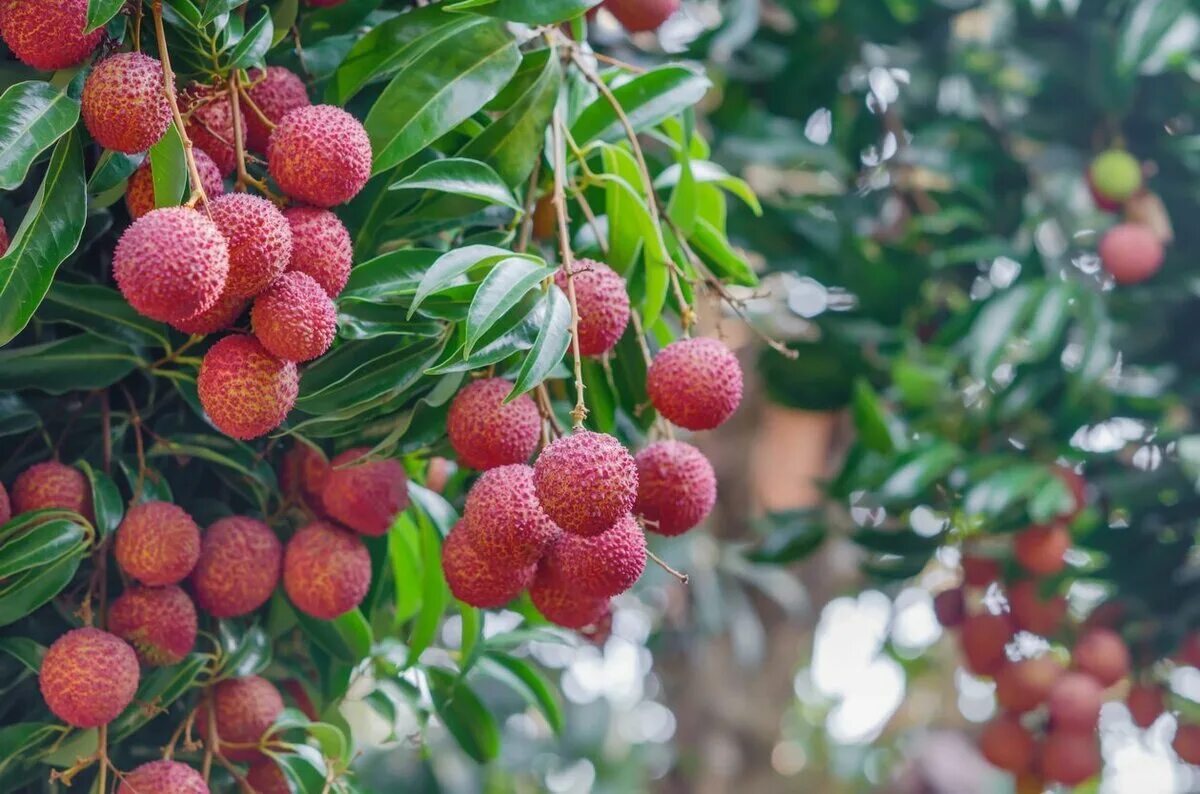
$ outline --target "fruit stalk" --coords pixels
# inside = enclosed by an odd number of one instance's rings
[[[554,189],[553,200],[558,226],[562,263],[566,276],[568,298],[571,310],[571,320],[572,348],[576,389],[576,404],[572,412],[575,430],[581,428],[588,412],[585,404],[579,334],[580,317],[574,283],[574,258],[571,247],[566,206],[564,182],[566,165],[563,123],[560,110],[556,106],[552,120],[552,133],[555,165],[554,170]]]
[[[207,198],[195,159],[191,141],[185,129],[185,125],[176,99],[175,79],[170,60],[162,15],[162,0],[153,0],[151,8],[155,29],[156,39],[163,71],[164,89],[176,129],[182,141],[191,184],[191,194],[187,203],[193,207],[198,199],[200,203],[207,203]]]

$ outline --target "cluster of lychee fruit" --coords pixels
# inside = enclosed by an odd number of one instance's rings
[[[1159,201],[1145,187],[1142,163],[1124,149],[1114,148],[1102,153],[1093,160],[1087,172],[1087,183],[1097,206],[1105,211],[1125,214],[1124,221],[1107,230],[1100,241],[1099,254],[1103,268],[1118,285],[1130,285],[1145,281],[1158,273],[1164,258],[1164,243],[1169,241],[1169,223]]]

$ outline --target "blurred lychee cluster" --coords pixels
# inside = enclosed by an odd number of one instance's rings
[[[1102,266],[1118,285],[1131,285],[1145,281],[1157,273],[1164,259],[1164,247],[1173,237],[1170,219],[1160,198],[1145,186],[1142,163],[1124,149],[1113,148],[1103,152],[1092,161],[1087,173],[1087,183],[1097,207],[1107,212],[1124,214],[1123,220],[1106,231],[1100,241],[1098,251]]]

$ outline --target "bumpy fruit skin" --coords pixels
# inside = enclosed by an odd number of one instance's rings
[[[130,154],[146,150],[160,139],[170,123],[171,115],[164,91],[162,65],[158,60],[139,52],[117,53],[97,64],[85,81],[81,99],[81,113],[88,131],[97,142],[106,148]]]
[[[1033,762],[1035,751],[1035,744],[1032,734],[1022,725],[1016,715],[1002,714],[996,718],[984,728],[979,741],[981,752],[987,761],[997,768],[1016,774],[1027,771]]]
[[[998,561],[989,557],[964,554],[962,558],[962,566],[965,585],[976,588],[985,588],[1000,578],[1001,567]]]
[[[1004,666],[995,673],[996,693],[997,700],[1001,707],[1013,713],[1023,713],[1034,709],[1045,702],[1053,685],[1064,672],[1064,668],[1053,656],[1045,655],[1040,657],[1020,660]]]
[[[94,51],[103,37],[103,28],[85,34],[88,0],[0,0],[0,35],[16,57],[29,66],[46,71],[64,69],[80,63]]]
[[[209,86],[193,85],[183,92],[181,98],[182,110],[187,116],[186,130],[192,143],[208,153],[224,177],[233,173],[237,164],[232,109],[227,91],[218,91]],[[241,124],[244,135],[246,130],[246,113],[241,113]]]
[[[468,493],[464,515],[464,534],[483,559],[500,566],[521,568],[537,563],[560,533],[559,529],[547,515],[540,504],[535,492],[533,468],[522,464],[517,464],[490,469],[479,478]]]
[[[152,501],[136,505],[128,511],[117,530],[115,548],[116,560],[124,572],[144,585],[155,587],[178,584],[192,572],[200,555],[200,531],[191,516],[178,506],[166,502]]]
[[[259,293],[284,272],[291,257],[292,249],[291,229],[286,219],[273,203],[263,198],[245,193],[232,193],[216,197],[208,205],[212,220],[225,238],[228,246],[230,264],[226,289],[229,294],[249,298]]]
[[[1112,686],[1129,674],[1131,663],[1130,652],[1124,640],[1113,630],[1102,628],[1092,628],[1079,638],[1072,651],[1073,664],[1076,668],[1096,679],[1102,687]]]
[[[0,483],[0,526],[6,523],[12,518],[12,508],[9,495],[3,484],[4,483]]]
[[[579,340],[580,354],[588,356],[597,356],[612,351],[623,334],[630,318],[630,303],[624,279],[607,265],[590,259],[576,260],[573,279],[579,313]],[[566,270],[560,269],[555,276],[555,282],[565,292],[568,287]]]
[[[230,295],[226,290],[210,308],[184,320],[177,321],[170,323],[172,327],[184,333],[203,335],[207,335],[230,328],[245,310],[248,304],[248,300],[240,296]]]
[[[639,452],[635,458],[638,472],[638,492],[634,512],[647,520],[647,530],[666,536],[677,536],[692,529],[708,516],[716,502],[717,490],[716,476],[708,459],[692,445],[676,441],[662,441],[652,444]]]
[[[258,675],[226,680],[217,684],[213,692],[212,705],[221,752],[232,761],[258,761],[264,757],[259,750],[246,747],[232,747],[228,745],[258,744],[284,708],[283,698],[277,688],[270,682]],[[203,741],[208,739],[209,709],[202,703],[197,713],[196,724],[197,734]]]
[[[962,588],[953,588],[939,593],[933,598],[933,607],[936,619],[944,628],[953,629],[961,625],[966,616],[966,605],[965,598]]]
[[[977,675],[992,675],[1007,662],[1006,647],[1014,635],[1014,628],[1008,616],[984,613],[966,617],[961,627],[959,642],[969,671]]]
[[[1103,692],[1101,687],[1092,676],[1077,672],[1069,672],[1060,676],[1050,688],[1047,701],[1051,720],[1055,730],[1061,731],[1088,732],[1094,730],[1099,720],[1100,711],[1103,703]]]
[[[566,628],[582,629],[600,622],[608,615],[610,608],[609,599],[592,597],[581,594],[571,583],[565,582],[556,577],[548,566],[543,564],[538,566],[538,570],[530,590],[530,596],[534,605],[547,621]]]
[[[246,780],[257,794],[293,794],[283,771],[275,762],[267,760],[253,764],[246,775]]]
[[[455,526],[444,542],[442,552],[443,573],[453,595],[460,601],[479,608],[498,608],[508,603],[532,584],[537,565],[518,566],[503,564],[480,553],[470,543],[462,520]]]
[[[1200,765],[1200,725],[1181,723],[1177,728],[1175,736],[1172,743],[1172,747],[1180,759],[1190,765]]]
[[[199,606],[215,618],[230,618],[249,614],[265,604],[278,584],[282,569],[283,547],[279,539],[264,522],[248,517],[234,516],[218,520],[207,529],[202,539],[200,557],[192,576],[192,584]]]
[[[363,125],[350,114],[338,107],[327,105],[316,105],[296,109],[287,114],[271,134],[268,146],[268,170],[279,186],[287,195],[315,206],[328,208],[347,201],[356,196],[370,177],[372,160],[371,144]]]
[[[605,531],[633,509],[638,489],[637,465],[633,458],[617,439],[609,435],[587,431],[580,431],[556,440],[543,450],[534,466],[534,482],[538,499],[550,519],[564,530],[582,535],[595,535]]]
[[[319,515],[326,514],[322,493],[331,468],[329,462],[322,451],[303,443],[297,443],[284,457],[280,473],[281,486],[285,494],[294,499],[301,499],[311,510]]]
[[[1041,596],[1038,583],[1033,580],[1023,580],[1012,585],[1007,594],[1012,617],[1019,629],[1046,637],[1054,635],[1061,625],[1066,615],[1068,607],[1066,599],[1059,594],[1046,599]]]
[[[1126,151],[1118,149],[1111,149],[1102,153],[1093,160],[1088,172],[1090,184],[1099,196],[1118,205],[1135,195],[1142,188],[1142,171],[1140,163]]]
[[[115,249],[113,271],[120,291],[135,310],[149,318],[165,322],[183,321],[211,308],[220,298],[230,271],[229,251],[225,239],[215,224],[204,215],[194,210],[181,207],[168,207],[151,211],[131,224],[122,235]]]
[[[305,273],[315,279],[332,299],[337,297],[345,287],[350,275],[353,257],[353,247],[349,232],[337,216],[329,210],[313,207],[298,206],[285,210],[284,215],[291,227],[293,238],[293,248],[288,270]]]
[[[1095,736],[1090,733],[1082,733],[1052,731],[1042,746],[1041,759],[1041,772],[1047,781],[1070,786],[1078,785],[1090,779],[1101,771],[1102,760]]]
[[[605,6],[629,32],[644,32],[655,31],[672,15],[680,8],[680,0],[606,0]]]
[[[107,724],[117,717],[132,701],[138,685],[139,670],[136,652],[127,643],[110,633],[89,627],[72,630],[58,638],[48,649],[40,668],[39,685],[44,700],[54,715],[68,724],[78,728],[91,728]]]
[[[1023,568],[1031,573],[1048,577],[1065,569],[1064,555],[1070,545],[1071,540],[1069,531],[1063,525],[1052,525],[1031,527],[1019,533],[1014,540],[1014,555]]]
[[[129,179],[126,194],[126,205],[131,217],[135,220],[155,209],[155,201],[151,161],[148,156]],[[193,148],[193,154],[205,194],[210,199],[224,193],[224,186],[220,172],[210,156],[200,148]]]
[[[80,514],[90,521],[93,517],[91,490],[86,478],[78,469],[55,461],[46,461],[32,466],[20,474],[14,482],[11,497],[11,512],[17,515],[35,510],[51,508],[70,510]]]
[[[284,586],[288,596],[297,609],[317,619],[330,620],[357,606],[366,595],[371,579],[370,556],[361,539],[353,533],[328,522],[317,521],[299,530],[287,543],[284,559]]]
[[[160,760],[141,765],[125,775],[116,794],[210,794],[210,790],[199,772],[184,763],[167,760]]]
[[[324,354],[332,344],[337,331],[337,310],[332,300],[313,278],[301,272],[286,272],[273,281],[255,300],[251,316],[254,334],[269,352],[286,361],[304,362],[314,359]]]
[[[304,82],[293,72],[281,66],[268,66],[265,73],[257,69],[251,70],[249,76],[252,81],[248,93],[250,99],[272,124],[277,124],[291,110],[311,104]],[[247,128],[247,145],[257,152],[265,152],[271,132],[259,115],[247,107],[244,111]]]
[[[603,534],[587,537],[566,533],[560,535],[548,552],[546,563],[560,581],[568,583],[584,595],[600,598],[614,597],[630,589],[644,572],[647,556],[645,535],[633,517],[628,514]]]
[[[358,464],[354,463],[369,453],[369,448],[355,448],[339,454],[331,462],[331,470],[326,480],[322,498],[329,515],[357,532],[370,536],[380,536],[386,534],[396,515],[408,507],[407,476],[401,463],[393,459],[377,459]]]
[[[506,405],[505,401],[514,384],[502,378],[487,378],[474,381],[458,392],[452,402],[447,419],[448,436],[461,464],[481,471],[505,465],[526,463],[537,447],[541,431],[541,419],[535,403],[526,393]]]
[[[647,393],[656,409],[669,421],[688,430],[709,430],[721,425],[736,409],[742,400],[743,380],[741,367],[735,356],[720,341],[710,338],[696,338],[676,341],[659,352],[647,372]]]
[[[151,666],[167,666],[179,663],[194,647],[197,634],[197,613],[194,603],[183,590],[176,586],[158,588],[133,587],[125,591],[109,606],[108,627],[113,633],[133,646],[141,660]]]
[[[1165,695],[1162,687],[1155,685],[1135,685],[1130,690],[1126,699],[1126,705],[1130,712],[1132,720],[1140,729],[1148,729],[1165,711]]]
[[[294,405],[299,390],[299,376],[295,363],[283,361],[270,354],[254,337],[232,334],[213,345],[202,360],[197,383],[200,400],[207,414],[217,428],[231,437],[247,440],[259,437],[279,427]]]
[[[1164,254],[1162,243],[1151,228],[1138,224],[1124,223],[1113,227],[1102,238],[1099,248],[1099,253],[1103,267],[1119,285],[1129,285],[1142,282],[1156,274],[1162,264]]]

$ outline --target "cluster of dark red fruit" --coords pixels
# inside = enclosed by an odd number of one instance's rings
[[[1123,212],[1125,220],[1109,229],[1100,240],[1099,253],[1103,267],[1117,284],[1128,285],[1139,283],[1156,275],[1164,259],[1164,243],[1170,240],[1169,222],[1158,198],[1147,190],[1144,181],[1142,164],[1125,150],[1113,148],[1103,152],[1092,162],[1087,174],[1087,183],[1097,206],[1108,212]]]

